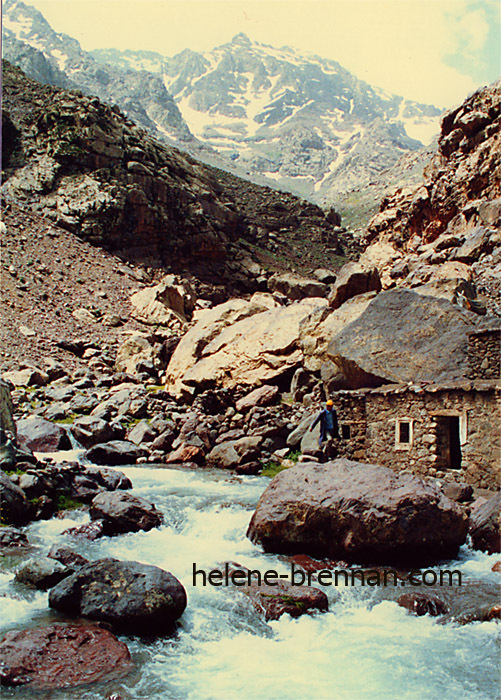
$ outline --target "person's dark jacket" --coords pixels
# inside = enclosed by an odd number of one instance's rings
[[[318,415],[315,419],[311,427],[312,430],[320,421],[320,441],[323,442],[327,435],[327,413],[332,413],[333,423],[332,434],[334,438],[339,438],[339,428],[337,414],[334,408],[331,412],[325,407]]]

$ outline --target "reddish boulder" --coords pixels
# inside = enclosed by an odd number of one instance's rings
[[[296,586],[282,581],[275,585],[251,585],[242,590],[250,599],[257,612],[264,615],[266,621],[279,619],[284,613],[296,618],[312,610],[328,611],[328,599],[325,593],[317,588],[309,586]]]
[[[428,614],[431,616],[439,616],[448,612],[448,607],[440,598],[428,594],[420,593],[411,593],[401,595],[397,601],[398,605],[405,608],[418,616],[422,616]]]
[[[177,449],[170,453],[165,463],[180,463],[193,462],[199,464],[203,464],[205,460],[205,456],[203,450],[198,446],[184,443],[177,448]]]
[[[130,671],[132,664],[128,648],[109,631],[96,625],[51,625],[32,629],[8,632],[0,643],[0,654],[2,661],[0,668],[0,684],[6,686],[26,685],[39,689],[67,688],[99,681],[114,679],[124,675]]]
[[[387,468],[369,464],[362,464],[345,459],[338,459],[324,464],[303,463],[281,472],[272,480],[260,499],[246,534],[255,544],[261,544],[265,551],[283,553],[305,553],[320,557],[341,558],[351,562],[389,564],[410,563],[414,566],[425,565],[442,558],[452,558],[466,539],[468,518],[459,505],[446,498],[438,486],[410,474],[398,474]]]

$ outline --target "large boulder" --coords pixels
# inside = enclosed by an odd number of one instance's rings
[[[466,538],[469,521],[460,506],[445,497],[439,486],[409,474],[397,474],[388,468],[341,459],[323,464],[304,463],[281,472],[274,478],[261,497],[246,533],[254,543],[262,545],[266,552],[303,553],[360,563],[407,563],[417,566],[426,565],[439,559],[453,557]]]
[[[103,535],[113,535],[127,532],[146,531],[159,526],[163,521],[163,516],[150,502],[129,492],[115,491],[98,494],[92,501],[89,509],[91,520],[101,520],[103,524]]]
[[[206,458],[207,465],[224,469],[238,469],[245,463],[256,461],[260,455],[259,449],[263,439],[260,435],[251,437],[243,437],[239,439],[226,441],[216,445],[209,453]]]
[[[473,548],[480,550],[485,551],[491,554],[501,552],[501,539],[500,535],[501,517],[501,495],[498,493],[484,503],[473,509],[470,518],[470,532]]]
[[[0,684],[4,686],[16,686],[27,685],[35,689],[67,688],[99,681],[115,679],[126,674],[133,666],[128,648],[109,631],[97,625],[63,625],[57,624],[33,629],[9,631],[0,643],[0,655],[2,659],[0,670]]]
[[[0,522],[4,525],[12,524],[15,525],[21,525],[27,522],[30,518],[30,505],[23,490],[16,485],[1,469],[0,471]]]
[[[154,325],[171,325],[175,319],[184,323],[191,317],[196,299],[194,291],[187,282],[178,284],[174,275],[166,275],[157,285],[144,288],[131,296],[132,315],[146,323]]]
[[[378,292],[381,288],[381,283],[377,267],[366,268],[359,263],[351,262],[345,264],[339,272],[330,294],[329,295],[329,305],[334,309],[338,308],[349,299],[358,295],[373,291]]]
[[[184,612],[187,602],[186,592],[181,583],[170,573],[157,567],[132,561],[123,561],[110,558],[89,563],[56,585],[49,593],[49,607],[69,615],[80,616],[109,623],[118,629],[129,631],[135,634],[145,634],[164,633],[172,631],[173,624]]]
[[[17,438],[19,446],[37,452],[54,452],[60,450],[71,449],[71,442],[65,429],[61,426],[53,423],[37,416],[31,416],[17,422]]]
[[[330,307],[318,308],[301,322],[299,326],[299,343],[303,353],[303,363],[306,369],[317,372],[328,359],[327,349],[330,341],[346,327],[361,315],[375,297],[375,292],[365,294],[359,295],[347,301],[338,309],[334,310]]]
[[[334,363],[339,366],[353,388],[376,386],[390,382],[457,380],[466,376],[468,370],[467,353],[468,341],[467,334],[475,329],[480,321],[478,316],[443,299],[424,296],[405,289],[397,289],[380,293],[357,319],[347,326],[331,340],[327,352]],[[488,326],[489,321],[484,317],[482,322]]]
[[[127,339],[118,347],[116,359],[115,367],[118,372],[124,372],[130,375],[134,375],[142,372],[144,367],[160,367],[161,344],[152,342],[150,338],[143,334],[137,333]]]
[[[102,443],[123,437],[124,431],[116,424],[112,424],[102,419],[95,416],[84,416],[74,421],[70,429],[75,439],[85,448],[89,448],[97,444]]]
[[[328,289],[327,285],[317,279],[309,279],[293,273],[288,272],[286,273],[277,273],[271,276],[268,282],[268,287],[271,292],[279,292],[290,299],[295,300],[312,297],[326,297]]]
[[[269,383],[290,372],[300,364],[303,355],[298,343],[300,322],[319,306],[327,306],[327,301],[323,299],[305,299],[280,308],[271,295],[257,294],[250,301],[234,300],[204,312],[199,321],[185,335],[175,350],[167,369],[167,388],[174,394],[183,394],[183,384],[186,390],[193,392],[216,386],[232,388],[238,385],[252,386]]]
[[[85,458],[91,462],[100,465],[116,466],[119,465],[132,464],[136,463],[137,459],[145,454],[143,449],[131,442],[123,440],[114,440],[109,442],[95,445],[85,452]]]

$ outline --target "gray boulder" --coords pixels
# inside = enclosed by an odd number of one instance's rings
[[[328,346],[327,353],[341,370],[353,388],[411,381],[440,381],[455,380],[465,376],[468,370],[467,356],[468,334],[478,326],[479,316],[440,298],[424,296],[405,289],[396,289],[380,293],[368,306],[362,314],[333,338]],[[488,321],[484,316],[483,323],[488,325]]]
[[[225,469],[234,469],[238,470],[244,463],[252,462],[258,458],[260,453],[259,449],[262,442],[262,436],[255,436],[251,437],[244,437],[239,439],[221,443],[215,446],[206,457],[206,461],[209,466]]]
[[[17,422],[17,438],[19,446],[36,452],[54,452],[60,450],[71,449],[71,443],[66,431],[62,426],[55,424],[37,416],[32,416]]]
[[[118,425],[110,423],[96,416],[85,416],[75,420],[70,429],[74,437],[81,445],[87,449],[95,445],[116,439],[120,439],[124,436],[125,430]]]
[[[182,585],[172,574],[157,567],[130,561],[120,561],[110,558],[93,562],[83,567],[51,589],[49,596],[49,607],[69,615],[80,616],[109,623],[117,628],[139,634],[169,633],[174,623],[184,612],[187,602],[186,592]]]
[[[16,426],[13,417],[14,411],[9,386],[6,381],[0,378],[0,425],[3,429],[9,431],[15,435],[16,433]]]
[[[359,563],[405,563],[422,566],[442,558],[452,558],[466,539],[468,520],[460,506],[445,497],[439,486],[409,474],[397,474],[388,468],[338,459],[324,464],[310,463],[301,464],[281,472],[271,482],[261,497],[246,533],[254,543],[259,544],[268,552],[301,553]]]
[[[85,452],[85,458],[94,463],[100,465],[104,465],[113,466],[129,464],[135,464],[138,458],[144,455],[145,451],[130,441],[114,440],[106,443],[95,445]]]
[[[326,297],[328,289],[326,284],[316,279],[309,279],[289,272],[274,274],[268,281],[268,287],[271,292],[279,292],[290,299],[295,300],[311,297]]]
[[[71,570],[55,559],[46,557],[33,557],[24,563],[16,572],[15,578],[17,582],[39,589],[46,590],[54,586],[71,573]]]
[[[121,491],[100,493],[91,501],[89,513],[92,520],[103,521],[103,535],[114,535],[129,532],[135,532],[141,530],[147,531],[162,524],[163,520],[162,514],[156,509],[154,505],[142,498],[130,493]]]

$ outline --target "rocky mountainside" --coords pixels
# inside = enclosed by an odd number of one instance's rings
[[[366,249],[360,262],[367,265],[377,264],[384,289],[399,285],[411,288],[421,288],[429,293],[435,293],[440,289],[454,299],[466,294],[465,305],[471,304],[476,292],[485,297],[484,302],[493,313],[500,314],[501,284],[501,81],[488,87],[478,90],[459,107],[447,113],[443,120],[437,150],[425,172],[424,181],[414,187],[397,189],[394,194],[382,200],[379,213],[370,222],[365,238]]]
[[[202,55],[186,50],[172,58],[147,51],[120,51],[109,49],[86,53],[76,40],[54,31],[37,10],[17,0],[6,0],[3,7],[3,56],[40,82],[67,88],[76,88],[118,106],[133,121],[146,128],[157,138],[178,146],[198,159],[256,182],[296,193],[322,205],[335,205],[356,226],[365,224],[375,210],[377,197],[389,187],[392,177],[389,169],[402,156],[421,153],[420,149],[438,129],[439,110],[387,94],[360,81],[335,62],[314,56],[300,56],[290,48],[278,49],[251,41],[244,35],[237,35],[231,42]],[[403,177],[409,174],[405,164],[401,170]],[[376,189],[367,196],[367,187]]]
[[[252,41],[244,34],[239,34],[230,42],[203,54],[187,50],[171,58],[150,52],[105,50],[92,52],[96,59],[123,68],[145,68],[160,74],[195,136],[236,162],[250,174],[261,173],[282,187],[322,203],[333,202],[337,194],[370,183],[377,174],[393,165],[401,155],[417,150],[437,132],[440,110],[388,94],[359,80],[336,62],[313,55],[300,55],[289,47],[276,48]]]
[[[190,271],[201,279],[220,284],[223,296],[259,288],[258,279],[267,267],[273,270],[294,266],[315,268],[338,264],[337,254],[342,253],[339,237],[339,217],[332,211],[327,217],[321,209],[292,195],[257,186],[205,165],[157,141],[122,115],[117,107],[111,108],[94,98],[37,83],[6,63],[4,67],[3,134],[4,197],[43,215],[86,240],[118,254],[128,260],[185,274]]]
[[[119,105],[134,122],[148,129],[158,138],[162,137],[181,143],[192,141],[193,137],[175,102],[158,76],[146,71],[121,69],[99,63],[88,53],[82,50],[78,41],[64,34],[56,33],[38,10],[17,0],[5,0],[2,7],[3,15],[2,31],[3,45],[2,56],[6,59],[19,66],[31,77],[43,83],[71,89],[80,89],[86,94],[96,96],[109,103]]]

